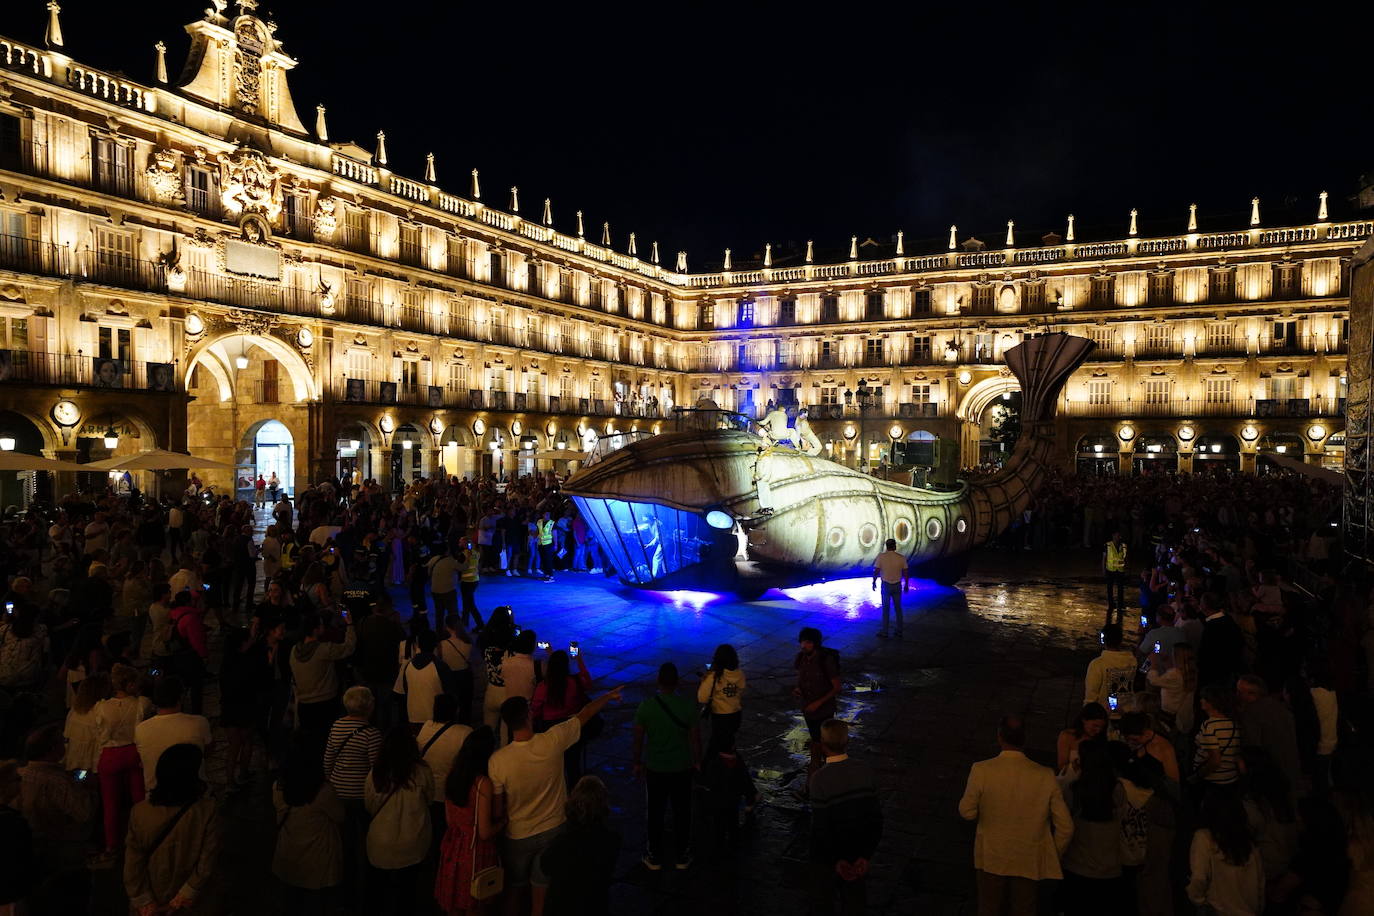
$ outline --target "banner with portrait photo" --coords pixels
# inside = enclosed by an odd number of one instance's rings
[[[103,357],[92,357],[92,376],[94,388],[125,388],[125,368],[121,360]]]
[[[146,363],[146,381],[148,390],[160,392],[171,392],[176,390],[176,386],[174,370],[174,365],[170,363]]]

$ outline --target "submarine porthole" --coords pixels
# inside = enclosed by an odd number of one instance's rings
[[[956,520],[956,531],[961,534],[967,530],[967,520],[961,517]]]
[[[905,543],[911,538],[912,532],[912,527],[910,522],[906,519],[898,519],[894,526],[894,536],[899,544]]]
[[[931,517],[926,524],[926,532],[927,538],[931,541],[935,541],[939,539],[943,532],[942,525],[939,519]]]
[[[869,548],[873,546],[877,539],[878,535],[878,529],[873,523],[866,523],[859,529],[859,537],[860,545],[865,548]]]
[[[838,527],[832,527],[828,533],[826,538],[828,546],[833,549],[841,547],[844,542],[844,532],[842,528]]]

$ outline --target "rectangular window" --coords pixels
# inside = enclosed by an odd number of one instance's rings
[[[420,227],[415,225],[401,224],[399,231],[399,257],[401,262],[411,266],[422,267],[421,231]]]
[[[1091,405],[1106,405],[1110,403],[1111,392],[1110,389],[1111,384],[1110,380],[1104,379],[1094,379],[1088,381],[1088,403]]]
[[[1153,305],[1165,305],[1173,302],[1173,273],[1153,273],[1149,277],[1148,304]]]
[[[1031,281],[1024,284],[1022,288],[1022,310],[1028,312],[1043,311],[1045,304],[1045,291],[1046,285],[1044,281]]]
[[[213,202],[210,170],[194,166],[189,166],[186,171],[187,203],[190,210],[200,215],[213,215]]]
[[[288,235],[298,238],[307,238],[311,236],[306,196],[298,193],[288,192],[284,197],[285,228]]]
[[[1164,355],[1172,351],[1172,327],[1164,324],[1153,324],[1148,326],[1146,340],[1146,352],[1158,355]]]
[[[992,284],[982,284],[973,286],[973,296],[972,305],[974,314],[989,314],[993,311],[994,291]]]
[[[1231,349],[1234,345],[1234,325],[1228,322],[1218,322],[1207,325],[1206,332],[1206,343],[1208,351],[1217,352]]]
[[[1291,375],[1271,377],[1270,384],[1271,399],[1286,401],[1297,397],[1296,388],[1296,378]]]
[[[133,278],[136,267],[134,255],[134,239],[131,233],[100,226],[96,226],[96,249],[95,258],[96,278],[112,282],[125,282]]]
[[[831,340],[823,340],[820,344],[819,354],[820,362],[820,366],[824,368],[832,368],[837,367],[839,362],[838,355],[838,347],[835,341]]]
[[[932,385],[928,383],[917,383],[912,385],[912,402],[919,404],[931,403],[932,399]]]
[[[1096,346],[1098,352],[1105,353],[1112,353],[1114,346],[1114,332],[1112,328],[1108,327],[1094,327],[1090,329],[1091,338]]]
[[[468,377],[469,379],[468,366],[464,363],[450,363],[448,369],[448,376],[447,391],[452,392],[465,392],[469,389]]]
[[[990,333],[978,333],[974,335],[974,359],[978,361],[987,361],[993,359],[994,335]]]
[[[133,186],[131,148],[112,138],[92,137],[92,179],[96,189],[108,193],[127,197],[132,195]]]
[[[343,247],[348,250],[358,252],[367,252],[369,243],[368,232],[368,213],[364,210],[352,207],[345,207]]]
[[[1277,321],[1273,323],[1272,340],[1272,346],[1275,351],[1289,351],[1297,349],[1297,321]]]
[[[1146,404],[1165,404],[1169,402],[1170,386],[1170,380],[1157,378],[1145,379],[1144,390],[1144,399]]]
[[[20,350],[28,350],[29,340],[29,326],[27,318],[8,318],[9,332],[8,344],[11,349]]]
[[[697,323],[697,328],[710,328],[715,326],[714,303],[701,303],[698,306]]]
[[[536,261],[531,260],[527,260],[525,266],[526,272],[525,285],[525,289],[529,294],[538,296],[543,294],[539,265]]]
[[[1229,404],[1232,399],[1234,380],[1227,378],[1214,379],[1208,378],[1205,383],[1205,399],[1207,404]]]
[[[353,349],[348,352],[346,373],[347,377],[365,380],[369,379],[372,360],[372,356],[369,351],[362,349]]]
[[[1210,272],[1208,299],[1213,302],[1228,302],[1234,300],[1235,282],[1235,271],[1231,269],[1214,270]]]
[[[820,323],[837,323],[839,320],[839,297],[835,294],[822,295],[820,306]]]
[[[778,322],[779,325],[789,326],[796,324],[796,313],[797,303],[795,297],[788,297],[779,301]]]
[[[1276,264],[1273,268],[1272,280],[1273,286],[1273,298],[1280,299],[1295,298],[1300,295],[1300,287],[1299,283],[1300,269],[1298,264]]]
[[[400,386],[403,391],[409,394],[413,394],[418,390],[419,382],[419,362],[414,360],[403,360],[401,363]]]
[[[448,236],[447,241],[447,271],[450,275],[472,279],[471,270],[468,264],[465,240],[456,236]]]
[[[738,323],[738,327],[745,328],[753,328],[755,320],[755,301],[746,299],[739,302]]]
[[[838,388],[835,386],[823,386],[820,391],[820,403],[827,405],[834,405],[838,403]]]
[[[1113,304],[1114,296],[1114,277],[1108,276],[1095,276],[1090,279],[1090,305],[1094,307],[1105,307]]]
[[[865,297],[865,318],[868,320],[882,320],[885,316],[885,294],[881,291],[869,291]]]
[[[19,118],[10,114],[0,114],[0,169],[15,171],[21,170],[24,161],[21,122]]]
[[[115,359],[123,362],[131,359],[131,331],[126,328],[114,328],[102,325],[99,329],[99,356],[103,359]]]
[[[915,336],[910,339],[911,343],[910,358],[912,362],[919,363],[923,363],[931,361],[932,357],[931,337],[924,335]]]
[[[912,313],[918,315],[929,314],[932,310],[933,297],[931,288],[917,288],[912,291]]]
[[[867,366],[881,366],[886,364],[885,355],[885,340],[882,338],[868,338],[865,343],[865,361]]]
[[[504,260],[502,252],[498,251],[490,251],[488,254],[488,282],[493,285],[503,285],[506,279],[505,277]]]

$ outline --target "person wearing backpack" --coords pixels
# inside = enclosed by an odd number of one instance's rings
[[[205,678],[205,663],[209,655],[208,643],[201,610],[195,606],[190,591],[182,591],[176,596],[169,618],[169,629],[165,643],[172,669],[181,679],[190,695],[190,710],[193,715],[201,715],[203,707],[203,690]]]
[[[634,774],[645,781],[647,790],[648,849],[642,861],[650,871],[659,871],[667,859],[664,841],[664,823],[668,805],[672,806],[676,856],[673,861],[677,870],[686,870],[692,865],[691,834],[692,778],[701,761],[701,746],[696,707],[690,700],[675,695],[679,680],[678,668],[671,662],[665,662],[659,669],[656,693],[637,707],[634,722]]]

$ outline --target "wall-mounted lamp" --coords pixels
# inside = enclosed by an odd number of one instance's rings
[[[103,444],[106,449],[111,450],[115,449],[118,445],[119,439],[118,435],[112,425],[107,428],[103,438]]]

